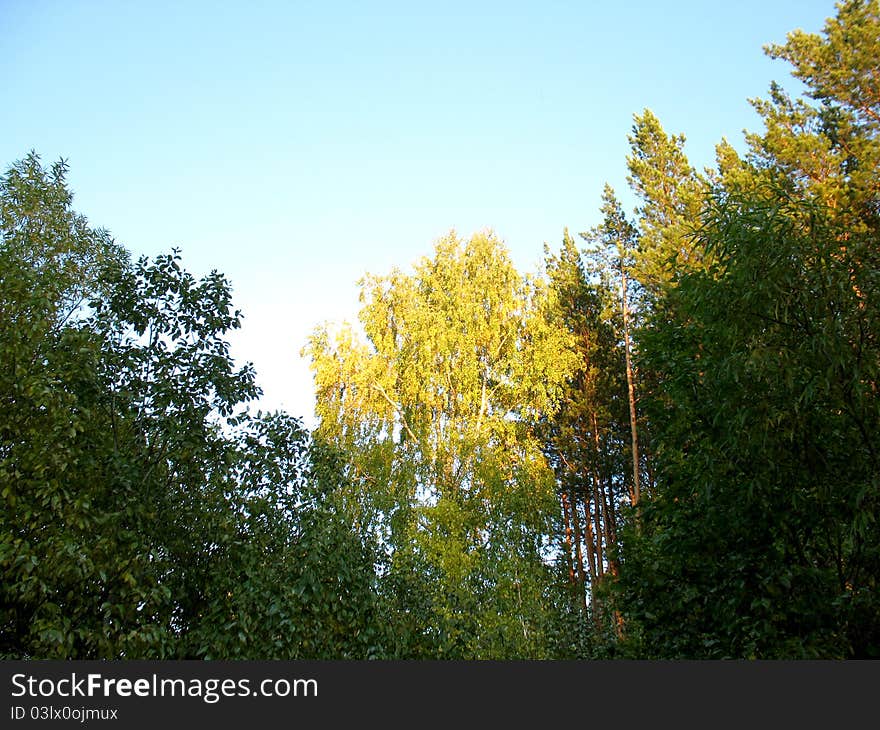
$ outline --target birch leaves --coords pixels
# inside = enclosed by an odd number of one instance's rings
[[[350,471],[359,493],[354,500],[361,514],[369,514],[391,557],[391,570],[415,560],[426,562],[435,585],[429,589],[436,614],[430,620],[451,638],[468,612],[494,614],[495,630],[478,632],[479,645],[463,650],[467,656],[498,656],[492,634],[504,637],[501,645],[532,645],[537,630],[529,624],[540,614],[540,551],[555,507],[553,478],[531,426],[542,415],[554,412],[576,360],[570,334],[559,322],[553,296],[542,280],[519,275],[500,240],[488,232],[464,241],[452,234],[437,242],[433,257],[421,259],[410,276],[396,269],[386,276],[366,276],[361,282],[363,340],[351,326],[318,328],[305,351],[311,357],[317,390],[318,435],[348,454]],[[497,625],[499,612],[510,615],[510,625]],[[482,585],[483,599],[472,587]]]

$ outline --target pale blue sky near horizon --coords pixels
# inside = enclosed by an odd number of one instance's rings
[[[311,423],[313,395],[307,364],[298,354],[316,324],[356,318],[358,277],[409,265],[431,251],[435,240],[454,228],[462,237],[490,227],[505,242],[521,271],[537,270],[545,242],[558,247],[565,226],[575,233],[597,223],[601,189],[607,180],[628,203],[625,160],[633,114],[650,107],[669,133],[685,133],[689,158],[697,168],[712,164],[715,144],[723,137],[743,150],[742,129],[761,129],[747,98],[766,96],[771,79],[795,90],[787,64],[767,58],[761,48],[797,28],[817,33],[835,9],[831,0],[742,0],[738,3],[676,2],[380,2],[121,2],[0,0],[0,72],[5,112],[0,120],[0,162],[5,168],[34,148],[46,162],[67,158],[75,208],[136,254],[152,255],[181,247],[185,266],[198,275],[218,268],[232,281],[236,306],[244,311],[244,327],[230,338],[236,358],[253,361],[264,396],[257,407],[285,409]]]

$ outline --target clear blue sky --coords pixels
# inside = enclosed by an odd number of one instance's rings
[[[506,242],[521,270],[536,270],[544,241],[556,246],[566,226],[576,233],[596,223],[600,192],[605,180],[624,193],[626,144],[634,113],[651,107],[669,133],[685,132],[690,161],[699,167],[712,163],[714,146],[723,135],[742,149],[742,130],[760,127],[746,98],[765,95],[772,78],[795,90],[786,65],[766,58],[761,49],[797,27],[818,32],[835,8],[826,0],[741,0],[737,3],[681,2],[379,2],[119,2],[0,0],[0,75],[4,109],[0,121],[0,162],[5,167],[34,148],[46,162],[66,157],[77,209],[137,254],[154,254],[180,246],[186,266],[199,275],[217,267],[230,278],[246,324],[233,338],[234,355],[254,362],[265,396],[260,406],[311,417],[312,391],[307,366],[297,353],[318,322],[356,317],[358,279],[364,272],[383,273],[395,264],[406,268],[452,227],[463,235],[491,227]]]

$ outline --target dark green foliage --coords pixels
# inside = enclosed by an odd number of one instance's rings
[[[333,507],[333,469],[318,466],[308,435],[296,420],[282,414],[251,417],[240,407],[257,394],[252,367],[235,368],[224,335],[239,324],[226,278],[215,272],[198,281],[181,267],[177,253],[131,264],[122,249],[71,211],[61,163],[45,172],[34,154],[9,170],[0,189],[4,241],[0,253],[0,498],[0,565],[4,578],[0,592],[0,653],[6,657],[42,658],[189,657],[241,658],[367,656],[381,650],[370,608],[375,591],[372,559]]]
[[[627,618],[627,649],[637,655],[668,657],[880,657],[880,603],[876,593],[880,567],[880,465],[877,445],[880,441],[880,345],[877,174],[878,155],[876,65],[880,11],[876,0],[843,2],[821,36],[795,31],[784,45],[769,47],[770,55],[788,60],[808,87],[805,99],[792,99],[774,83],[770,100],[754,102],[765,121],[765,133],[749,135],[750,155],[741,161],[729,147],[720,147],[715,196],[704,199],[704,223],[689,245],[706,270],[680,268],[653,307],[652,318],[639,334],[643,366],[657,378],[646,404],[655,446],[658,490],[643,506],[643,523],[625,531],[617,602]]]
[[[227,533],[209,576],[209,587],[192,630],[183,639],[189,653],[202,658],[358,659],[383,657],[385,650],[384,626],[377,615],[376,580],[370,552],[356,538],[335,503],[334,494],[338,484],[331,457],[311,441],[297,420],[281,413],[251,420],[238,432],[234,471],[239,492],[232,495],[227,508],[235,515],[234,530]]]
[[[671,657],[860,657],[880,655],[880,605],[878,601],[880,480],[877,446],[880,423],[877,390],[880,367],[880,318],[872,303],[878,298],[877,220],[864,221],[872,233],[853,235],[829,222],[823,210],[790,197],[777,187],[756,198],[728,193],[715,204],[700,241],[717,260],[708,272],[683,275],[642,342],[648,366],[662,374],[658,393],[650,403],[664,488],[645,507],[642,535],[632,529],[626,539],[619,587],[626,616],[637,626],[643,654]]]

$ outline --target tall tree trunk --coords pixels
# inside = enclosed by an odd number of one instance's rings
[[[603,489],[602,494],[605,508],[603,511],[605,521],[606,547],[609,545],[617,546],[616,531],[616,527],[613,504],[613,498],[608,496],[608,490]],[[608,561],[609,570],[615,577],[618,573],[618,564],[616,558],[609,556],[606,548],[606,557]]]
[[[583,506],[585,522],[587,542],[587,552],[589,561],[591,581],[590,585],[591,589],[591,605],[594,622],[597,629],[601,628],[601,615],[599,603],[596,598],[595,589],[597,582],[597,548],[592,526],[590,506],[590,500],[585,500]]]
[[[622,308],[626,371],[630,417],[632,445],[633,477],[631,500],[633,506],[637,506],[640,498],[639,461],[636,408],[632,365],[631,358],[631,348],[629,332],[629,313],[627,291],[627,277],[624,267],[622,254],[620,264],[621,276]]]
[[[610,572],[616,576],[618,572],[617,561],[609,557],[607,547],[617,544],[616,533],[616,520],[614,506],[614,501],[611,481],[608,479],[606,488],[606,480],[600,479],[597,483],[599,491],[598,497],[602,504],[602,510],[604,521],[604,532],[606,540],[606,558],[608,562]],[[594,442],[597,458],[601,450],[601,442],[597,415],[594,410],[591,415]]]
[[[584,611],[587,612],[586,589],[586,576],[585,578],[582,550],[582,544],[579,513],[578,514],[576,492],[572,488],[570,495],[574,528],[575,547],[576,559],[581,599]]]
[[[585,544],[587,551],[587,555],[589,567],[591,587],[596,583],[596,571],[595,548],[592,525],[590,518],[589,501],[585,499],[583,507],[585,522]]]
[[[561,497],[563,511],[565,532],[564,535],[564,548],[566,565],[568,570],[569,582],[572,585],[576,585],[576,581],[573,556],[572,553],[572,531],[570,505],[567,493],[563,490]]]
[[[597,576],[600,580],[603,576],[605,571],[604,566],[604,547],[603,532],[601,521],[601,515],[598,484],[598,473],[594,466],[593,475],[593,498],[592,502],[593,508],[592,513],[596,550]]]

